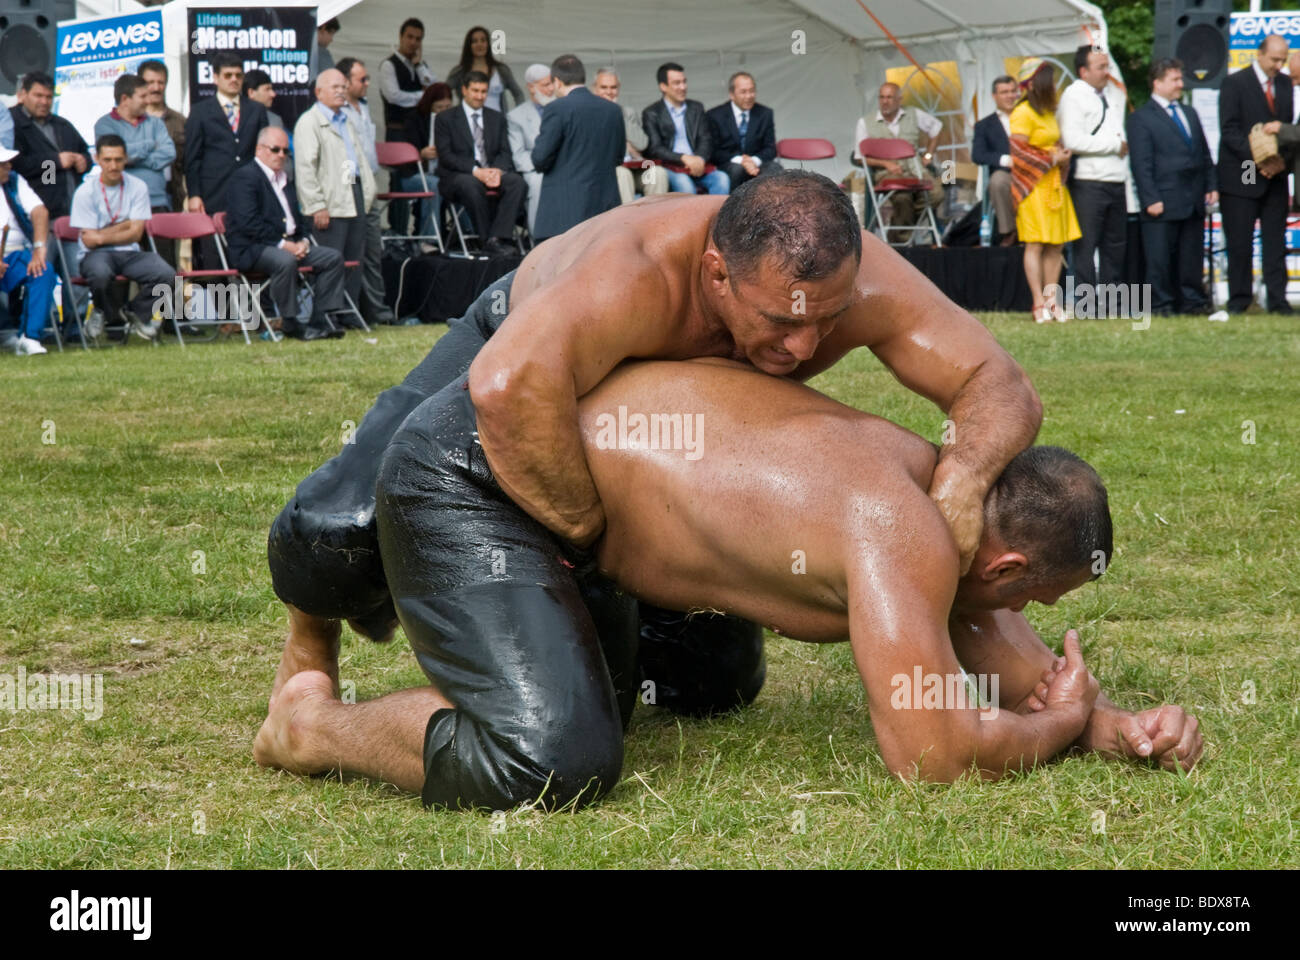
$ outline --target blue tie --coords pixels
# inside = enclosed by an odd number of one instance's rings
[[[1188,130],[1176,109],[1175,104],[1171,102],[1168,106],[1168,109],[1177,126],[1185,142],[1190,146],[1192,145],[1192,139]]]
[[[739,126],[739,133],[742,146],[743,147],[748,127],[748,111],[742,111],[741,118],[741,122]]]

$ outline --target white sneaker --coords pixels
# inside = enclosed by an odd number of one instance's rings
[[[38,340],[21,336],[15,341],[15,353],[20,356],[27,355],[37,355],[46,354],[48,351]]]
[[[1229,318],[1228,312],[1224,310],[1218,310],[1208,315],[1208,320],[1211,322],[1228,322]]]
[[[154,340],[158,334],[158,330],[155,324],[151,322],[146,323],[131,315],[129,325],[131,333],[145,340]]]

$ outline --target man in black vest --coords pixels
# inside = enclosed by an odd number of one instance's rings
[[[732,75],[729,81],[730,100],[709,110],[707,114],[713,133],[713,155],[710,161],[729,175],[732,189],[755,176],[781,170],[782,166],[776,158],[776,145],[773,110],[756,102],[756,84],[751,74],[741,71]]]
[[[407,141],[405,127],[408,116],[420,100],[425,89],[437,79],[422,58],[423,23],[417,18],[409,18],[401,24],[396,51],[380,64],[379,83],[384,106],[385,130],[385,141]]]
[[[1270,312],[1292,313],[1286,299],[1285,228],[1288,187],[1284,162],[1256,167],[1247,138],[1253,125],[1292,119],[1293,93],[1291,79],[1279,71],[1288,58],[1288,41],[1272,33],[1262,40],[1254,64],[1227,77],[1221,85],[1219,99],[1220,139],[1218,173],[1222,219],[1228,255],[1229,314],[1244,312],[1252,300],[1252,264],[1254,224],[1259,220],[1262,252],[1262,271]]]

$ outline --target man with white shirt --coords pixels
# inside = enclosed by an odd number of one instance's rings
[[[408,116],[422,98],[424,90],[438,79],[422,58],[423,23],[413,16],[402,23],[399,32],[399,39],[395,52],[380,64],[379,73],[380,92],[384,103],[385,141],[405,141],[405,127]]]
[[[611,68],[602,68],[596,72],[593,91],[596,95],[620,106],[624,117],[625,149],[623,164],[638,162],[640,167],[634,170],[620,164],[615,170],[621,203],[629,203],[635,200],[638,191],[644,196],[658,195],[668,192],[668,179],[664,172],[643,156],[641,151],[647,146],[647,138],[641,123],[640,114],[633,108],[619,103],[618,98],[622,84],[616,71]]]
[[[535,235],[535,222],[542,184],[543,174],[535,169],[531,157],[531,152],[541,128],[541,118],[544,107],[555,99],[550,66],[534,62],[525,72],[524,77],[528,95],[528,101],[515,107],[506,114],[509,143],[516,171],[523,177],[528,189],[527,216],[528,230]]]
[[[242,271],[267,274],[270,295],[281,321],[280,328],[285,335],[305,341],[344,335],[341,330],[331,331],[326,315],[344,308],[342,297],[344,274],[343,258],[339,251],[327,246],[309,244],[307,237],[309,222],[299,211],[293,184],[288,181],[285,169],[290,144],[284,129],[267,127],[260,132],[253,161],[234,174],[225,231],[232,267]],[[296,279],[298,266],[310,266],[314,275],[312,320],[306,326],[299,324]]]
[[[729,100],[709,110],[707,115],[713,127],[714,141],[713,164],[728,173],[733,189],[745,181],[761,174],[774,172],[783,169],[776,157],[776,143],[773,110],[756,102],[756,82],[748,72],[740,71],[733,74],[729,81]]]
[[[1127,218],[1128,145],[1125,130],[1125,95],[1110,82],[1108,54],[1090,45],[1079,46],[1075,52],[1075,67],[1078,77],[1061,95],[1056,114],[1063,146],[1075,155],[1074,175],[1068,184],[1082,233],[1074,245],[1074,267],[1077,284],[1095,287],[1099,280],[1102,284],[1119,283],[1125,274]],[[1099,252],[1100,270],[1094,264],[1094,258]]]
[[[1006,75],[995,78],[992,88],[995,110],[975,124],[971,153],[973,162],[985,167],[987,171],[986,187],[995,215],[995,231],[1000,245],[1010,245],[1015,242],[1016,219],[1011,187],[1010,114],[1019,97],[1019,87],[1015,78]]]
[[[152,218],[148,188],[142,180],[124,172],[128,154],[123,139],[115,134],[99,136],[95,145],[99,176],[89,175],[73,195],[70,225],[79,230],[80,273],[88,282],[95,302],[103,316],[122,319],[138,337],[148,340],[156,339],[158,331],[153,315],[155,286],[171,287],[176,273],[158,254],[141,251],[140,244],[146,222]],[[137,296],[127,305],[122,304],[116,279],[120,274],[139,284]],[[97,338],[100,329],[96,323],[86,332]]]
[[[18,151],[0,147],[0,189],[4,194],[4,203],[0,203],[0,235],[3,239],[3,271],[0,275],[0,290],[9,295],[20,286],[25,287],[22,317],[13,348],[17,355],[39,355],[47,352],[39,340],[49,316],[57,274],[46,258],[49,217],[43,202],[22,177],[12,171],[12,162]]]
[[[914,145],[921,156],[900,162],[867,158],[866,165],[871,170],[872,184],[886,177],[926,178],[928,173],[924,168],[932,163],[943,123],[925,111],[915,108],[904,109],[901,104],[901,87],[888,81],[878,90],[878,109],[872,118],[860,117],[855,128],[853,157],[862,160],[858,147],[863,139],[902,139]],[[917,222],[919,214],[927,205],[936,209],[943,200],[943,189],[938,177],[930,176],[930,191],[898,191],[891,198],[893,209],[891,225],[910,226]]]

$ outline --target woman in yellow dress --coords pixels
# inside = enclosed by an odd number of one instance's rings
[[[1025,244],[1024,267],[1034,306],[1034,320],[1041,323],[1067,320],[1055,297],[1063,262],[1063,245],[1082,235],[1065,181],[1072,153],[1059,145],[1060,134],[1055,115],[1057,95],[1050,66],[1039,58],[1030,57],[1022,64],[1018,77],[1024,95],[1010,115],[1013,201],[1016,205],[1016,222],[1019,239]]]

